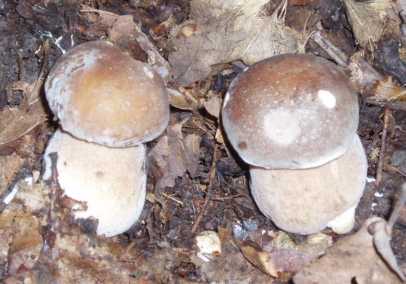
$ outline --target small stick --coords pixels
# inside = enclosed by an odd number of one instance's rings
[[[366,103],[374,105],[391,109],[395,110],[406,111],[406,103],[404,102],[399,102],[383,101],[379,101],[368,98],[366,98],[365,101]]]
[[[120,16],[116,14],[108,11],[96,9],[86,5],[82,5],[83,9],[82,7],[79,12],[84,13],[93,13],[104,14],[112,17],[116,17]]]
[[[406,172],[405,172],[394,166],[389,164],[385,164],[383,170],[389,172],[398,174],[404,177],[406,177]]]
[[[209,178],[209,183],[207,189],[207,191],[204,204],[199,213],[191,230],[191,231],[194,235],[207,209],[209,204],[210,199],[211,201],[212,190],[214,179],[216,176],[216,172],[217,158],[219,147],[216,143],[212,157],[212,161],[210,169]]]
[[[379,187],[382,181],[382,177],[384,165],[384,158],[386,150],[386,143],[390,117],[392,112],[389,108],[385,108],[384,111],[384,123],[383,128],[381,141],[381,145],[378,163],[376,178],[376,182],[375,183],[377,187]]]
[[[173,201],[183,207],[184,205],[185,204],[181,201],[170,195],[165,193],[165,192],[160,193],[166,198],[167,198]]]
[[[317,31],[312,34],[311,39],[317,43],[330,57],[334,59],[338,65],[345,67],[349,66],[348,65],[348,56],[338,48],[324,36],[322,35],[321,31]]]

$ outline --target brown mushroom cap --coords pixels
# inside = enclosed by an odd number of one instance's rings
[[[346,77],[334,64],[322,58],[309,55],[299,55],[288,54],[276,56],[259,62],[250,67],[233,81],[225,98],[222,113],[222,122],[229,141],[244,161],[249,164],[265,168],[296,169],[314,167],[321,165],[338,157],[343,154],[352,142],[358,123],[358,102],[356,93],[352,90]]]
[[[328,226],[338,217],[344,217],[348,220],[341,220],[340,224],[335,224],[331,227],[338,226],[346,229],[335,232],[342,233],[352,229],[354,218],[354,207],[358,204],[365,187],[367,171],[367,161],[363,147],[358,136],[353,137],[351,147],[341,157],[321,166],[316,168],[295,170],[270,170],[252,167],[250,171],[251,181],[251,191],[255,201],[262,213],[273,220],[278,227],[289,232],[301,234],[310,234],[318,232]],[[347,210],[349,214],[343,215]]]
[[[63,129],[80,139],[112,147],[127,147],[152,140],[162,133],[167,126],[169,119],[169,104],[165,86],[161,78],[146,64],[134,59],[107,41],[94,41],[82,44],[72,49],[59,59],[50,72],[45,85],[46,95],[50,108],[58,118]]]

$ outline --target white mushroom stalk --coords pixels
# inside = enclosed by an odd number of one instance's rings
[[[273,220],[276,225],[284,230],[299,234],[311,234],[316,233],[329,226],[337,233],[347,233],[353,228],[354,222],[355,209],[363,193],[366,181],[367,169],[367,160],[361,143],[358,137],[356,136],[351,147],[343,156],[320,167],[301,170],[270,170],[251,167],[250,172],[252,194],[261,212]]]
[[[120,234],[128,230],[138,219],[144,205],[146,190],[145,155],[145,146],[141,145],[136,147],[113,149],[75,139],[68,134],[58,130],[51,139],[44,155],[45,165],[44,179],[49,179],[52,175],[52,168],[56,169],[59,185],[64,195],[76,201],[85,203],[84,209],[79,202],[77,208],[73,208],[73,215],[75,219],[85,219],[91,217],[98,221],[97,234],[109,237]],[[52,167],[51,153],[57,153],[56,167]]]

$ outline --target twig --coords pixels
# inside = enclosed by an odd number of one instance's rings
[[[406,102],[400,102],[382,101],[378,101],[373,99],[367,98],[365,100],[366,103],[379,106],[391,109],[396,110],[406,111]]]
[[[338,48],[324,36],[322,35],[321,31],[317,31],[312,34],[311,39],[317,43],[329,56],[335,60],[337,64],[341,66],[346,67],[348,66],[348,56]]]
[[[384,111],[384,123],[383,128],[381,141],[381,145],[378,163],[376,178],[376,182],[375,183],[377,187],[379,187],[382,181],[382,177],[384,165],[384,158],[386,150],[386,141],[390,118],[392,112],[389,108],[385,108]]]
[[[165,197],[173,201],[183,207],[184,205],[185,204],[181,201],[168,194],[167,194],[164,192],[160,193]]]
[[[104,14],[112,17],[116,17],[120,16],[116,14],[108,11],[96,9],[86,5],[82,5],[83,9],[82,7],[79,12],[84,13],[91,13]]]
[[[219,150],[219,146],[220,145],[216,144],[215,145],[214,151],[212,157],[212,161],[209,174],[209,181],[206,194],[205,201],[195,221],[191,230],[191,231],[193,235],[196,231],[208,207],[209,203],[210,199],[211,201],[212,189],[213,185],[216,174],[217,157]]]
[[[406,177],[406,172],[405,172],[394,166],[389,164],[385,164],[383,170],[389,172],[401,175],[401,176]]]
[[[227,200],[230,200],[238,198],[246,198],[247,196],[248,195],[238,194],[234,194],[236,195],[226,196],[216,196],[212,197],[212,201],[216,201],[223,202]]]

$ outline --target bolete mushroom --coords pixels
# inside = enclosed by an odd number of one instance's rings
[[[222,112],[222,123],[230,143],[243,160],[250,165],[251,187],[252,194],[260,210],[274,221],[276,225],[287,231],[302,234],[315,233],[329,226],[338,233],[346,233],[353,228],[355,210],[365,185],[367,164],[365,154],[356,131],[359,119],[357,94],[353,91],[345,75],[332,63],[322,58],[310,55],[283,54],[261,61],[251,66],[233,80],[224,100]]]
[[[344,74],[332,63],[322,58],[310,55],[300,55],[286,54],[276,56],[259,62],[251,66],[244,72],[234,79],[224,100],[222,115],[223,127],[232,146],[246,163],[259,167],[277,169],[301,169],[319,166],[342,155],[352,142],[358,123],[358,102],[356,93],[352,90]]]
[[[48,169],[55,168],[58,172],[58,181],[65,195],[75,200],[86,203],[87,209],[72,212],[76,219],[92,217],[98,220],[97,234],[111,236],[127,231],[137,220],[141,212],[145,199],[146,175],[144,171],[145,155],[145,147],[142,143],[153,140],[165,130],[169,121],[169,101],[163,80],[146,64],[136,60],[107,41],[94,41],[82,44],[72,49],[60,58],[51,70],[45,84],[46,95],[50,108],[58,119],[63,132],[58,131],[50,141],[45,154]],[[53,152],[58,153],[56,167],[51,167],[49,156]]]
[[[295,170],[288,169],[284,170],[273,170],[250,167],[251,191],[255,201],[261,212],[272,220],[280,229],[299,234],[310,234],[319,232],[326,227],[330,227],[337,233],[347,233],[352,230],[354,223],[355,209],[363,193],[366,181],[367,169],[367,161],[362,144],[358,136],[353,136],[353,142],[349,149],[341,157],[319,167],[307,169]]]
[[[50,179],[52,171],[52,161],[49,154],[57,152],[56,169],[58,173],[58,182],[63,194],[74,200],[85,203],[73,209],[73,215],[75,219],[83,219],[92,218],[98,222],[96,234],[108,237],[125,232],[137,221],[140,215],[145,201],[146,187],[145,158],[145,145],[126,148],[110,148],[95,144],[81,141],[58,129],[50,140],[44,155],[45,165],[44,179]]]

